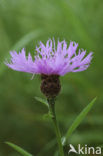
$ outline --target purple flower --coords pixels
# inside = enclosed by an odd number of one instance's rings
[[[18,53],[15,51],[10,52],[11,57],[11,61],[10,63],[6,62],[5,64],[10,68],[17,71],[26,72],[34,74],[38,74],[53,75],[65,75],[66,73],[73,72],[78,72],[86,70],[89,66],[92,58],[92,52],[90,52],[85,58],[86,53],[87,52],[82,49],[81,51],[80,48],[77,54],[76,52],[78,45],[78,44],[74,42],[70,42],[70,43],[69,47],[65,41],[59,42],[61,41],[58,41],[57,46],[57,48],[56,48],[54,40],[49,39],[46,44],[46,47],[41,41],[38,48],[37,46],[36,49],[36,54],[33,60],[31,55],[30,52],[26,58],[25,50],[23,48],[22,51]]]

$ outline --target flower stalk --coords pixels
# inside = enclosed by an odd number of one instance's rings
[[[54,126],[57,139],[59,150],[60,156],[64,156],[64,153],[62,144],[61,139],[61,135],[58,124],[57,123],[56,115],[55,110],[55,98],[49,98],[48,100],[49,108],[49,112],[53,122]]]

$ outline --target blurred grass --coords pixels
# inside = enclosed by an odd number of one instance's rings
[[[70,142],[74,144],[78,144],[78,142],[82,144],[86,143],[96,145],[103,144],[102,134],[103,128],[103,111],[102,113],[103,105],[103,63],[102,59],[103,55],[103,48],[102,44],[103,40],[103,22],[102,18],[103,12],[103,0],[98,0],[91,1],[87,0],[54,0],[50,1],[46,0],[29,0],[31,1],[23,0],[0,0],[0,83],[0,152],[0,156],[19,156],[15,152],[4,144],[2,143],[7,140],[21,146],[34,155],[40,152],[45,146],[49,142],[55,138],[52,126],[50,122],[42,117],[44,113],[47,113],[47,109],[34,99],[34,96],[43,97],[39,90],[40,83],[40,79],[38,75],[31,81],[31,75],[10,70],[3,63],[9,56],[9,51],[15,48],[18,52],[21,48],[25,47],[28,54],[29,50],[33,54],[35,47],[41,39],[45,43],[48,38],[53,37],[57,40],[58,38],[61,40],[65,39],[69,43],[70,39],[79,43],[79,47],[82,48],[87,49],[87,51],[94,51],[94,57],[91,66],[87,71],[80,73],[71,73],[61,78],[62,88],[61,94],[57,97],[56,110],[62,134],[64,135],[66,131],[79,112],[96,96],[98,97],[97,103],[85,119],[84,121],[73,134],[70,139]],[[56,146],[47,151],[41,153],[41,155],[47,155],[47,153],[52,156],[58,147]]]

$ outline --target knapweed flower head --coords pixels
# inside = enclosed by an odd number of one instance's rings
[[[10,68],[17,71],[26,72],[34,74],[40,74],[42,79],[43,87],[41,85],[41,89],[44,94],[45,87],[47,90],[45,94],[47,96],[48,93],[50,89],[49,88],[51,88],[51,95],[54,96],[54,89],[52,88],[55,88],[56,95],[59,91],[57,90],[60,90],[60,84],[58,80],[60,75],[61,76],[62,76],[70,72],[80,72],[85,70],[89,67],[92,57],[92,52],[90,52],[86,57],[86,50],[80,49],[76,53],[78,45],[78,44],[74,42],[70,42],[70,43],[69,47],[66,42],[67,41],[58,41],[57,46],[56,45],[54,40],[49,39],[45,46],[41,41],[38,47],[36,47],[36,54],[33,59],[30,53],[26,57],[25,51],[23,48],[22,51],[18,53],[15,51],[10,52],[11,57],[11,61],[10,63],[6,62],[6,65]],[[57,83],[58,87],[56,89],[55,86]],[[54,82],[53,80],[54,78]]]
[[[79,48],[79,52],[77,54],[76,52],[78,45],[78,44],[74,42],[70,42],[70,43],[69,47],[65,41],[59,42],[58,40],[57,47],[58,48],[56,48],[54,39],[53,41],[49,39],[46,44],[46,47],[41,41],[39,47],[36,47],[36,51],[37,53],[34,57],[34,59],[32,59],[32,57],[30,53],[29,53],[27,58],[26,56],[25,51],[23,48],[22,51],[18,53],[15,51],[10,52],[11,58],[11,63],[6,63],[7,66],[14,70],[19,71],[26,72],[34,74],[38,74],[53,75],[58,75],[62,76],[70,72],[78,72],[86,70],[88,68],[92,58],[92,52],[90,52],[85,58],[86,52],[87,51],[81,50]]]

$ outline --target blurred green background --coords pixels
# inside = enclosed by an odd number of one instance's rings
[[[12,149],[3,143],[6,141],[10,141],[22,147],[34,155],[39,156],[56,156],[57,146],[55,142],[55,136],[51,122],[43,116],[47,112],[47,108],[35,100],[34,96],[44,97],[40,91],[40,76],[35,76],[33,80],[31,80],[32,74],[17,72],[7,68],[3,63],[6,58],[9,59],[9,51],[14,49],[18,51],[25,47],[28,54],[29,50],[33,54],[35,50],[35,47],[41,39],[45,44],[49,38],[53,38],[62,40],[65,39],[69,45],[70,40],[78,42],[80,48],[87,49],[87,52],[92,51],[94,52],[92,63],[88,70],[80,73],[70,73],[61,78],[62,90],[56,101],[56,107],[57,117],[59,122],[62,135],[64,135],[71,124],[82,109],[97,95],[98,98],[92,110],[70,138],[69,143],[75,145],[79,143],[95,146],[103,144],[103,0],[32,0],[0,0],[0,156],[17,156],[21,155],[17,153]]]

